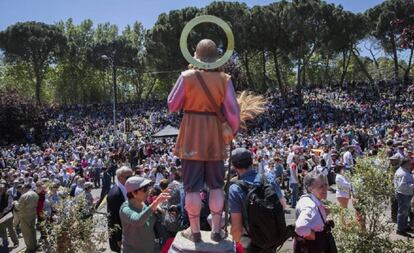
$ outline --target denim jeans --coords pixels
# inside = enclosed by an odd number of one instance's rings
[[[291,207],[294,208],[296,207],[296,202],[297,204],[299,190],[298,185],[297,183],[292,183],[291,182],[290,187],[292,191],[291,196]]]
[[[398,206],[398,202],[395,194],[391,199],[391,216],[392,222],[396,223],[397,221]]]
[[[397,223],[397,230],[402,231],[406,231],[408,227],[408,217],[410,209],[410,203],[413,196],[414,195],[405,195],[398,193],[396,193],[396,197],[398,202],[398,206]]]

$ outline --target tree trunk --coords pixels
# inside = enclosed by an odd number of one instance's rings
[[[382,79],[382,75],[380,70],[379,68],[379,64],[374,54],[370,48],[369,51],[373,59],[374,63],[375,66],[378,74],[378,79]]]
[[[301,81],[302,75],[302,61],[301,57],[298,61],[297,78],[296,92],[298,97],[298,102],[297,106],[299,106],[303,105],[302,85],[302,79]]]
[[[263,81],[262,86],[264,90],[267,90],[266,79],[267,81],[266,74],[266,61],[265,50],[262,50],[262,79]]]
[[[301,84],[300,88],[302,89],[302,87],[305,87],[307,85],[306,80],[306,67],[307,65],[305,61],[304,62],[302,66],[302,71],[301,69],[302,73]]]
[[[308,83],[306,83],[306,72],[308,64],[306,63],[307,64],[303,64],[302,69],[302,87],[304,87],[308,86]]]
[[[394,66],[394,76],[395,80],[398,80],[399,78],[399,71],[398,58],[396,45],[395,38],[394,34],[391,34],[391,42],[393,54]]]
[[[35,56],[34,57],[34,58],[32,62],[31,61],[32,67],[33,75],[35,79],[35,99],[37,104],[40,104],[41,100],[40,102],[41,81],[41,65]]]
[[[146,101],[150,96],[151,95],[156,83],[156,80],[153,80],[153,82],[148,92],[145,97]]]
[[[135,73],[134,83],[135,87],[136,95],[135,93],[136,101],[138,101],[138,103],[141,99],[141,97],[143,89],[141,78],[140,74],[139,73]]]
[[[33,62],[33,71],[35,79],[35,97],[37,104],[40,104],[41,102],[41,90],[42,76],[42,72],[41,74],[42,69],[40,65],[41,64],[36,64],[36,62]]]
[[[406,82],[408,82],[410,70],[411,69],[412,61],[413,56],[414,46],[413,46],[410,51],[410,55],[407,69],[406,70],[404,76],[404,83],[407,84],[409,84]]]
[[[371,83],[375,82],[374,81],[372,77],[369,73],[365,66],[359,57],[355,52],[354,50],[356,49],[353,49],[351,50],[358,64],[363,72]]]
[[[41,102],[40,96],[41,88],[41,79],[39,75],[37,73],[36,76],[36,82],[35,93],[37,104],[40,104]]]
[[[297,85],[296,83],[297,88],[299,88],[301,84],[301,59],[298,60],[297,69]]]
[[[351,53],[347,54],[347,53],[345,50],[343,53],[343,66],[340,82],[340,84],[341,88],[344,82],[347,71],[350,61],[351,57]]]
[[[324,78],[322,83],[321,81],[321,84],[325,83],[329,86],[330,86],[331,80],[331,78],[329,72],[329,67],[330,57],[328,54],[324,70]]]
[[[287,93],[281,77],[281,75],[279,65],[277,53],[274,50],[273,55],[273,57],[275,69],[276,77],[278,86],[281,93],[282,98],[285,100],[287,100]]]
[[[242,57],[243,61],[243,64],[246,70],[246,73],[248,82],[248,86],[254,85],[252,81],[251,73],[250,70],[249,65],[249,61],[247,53]]]
[[[80,82],[80,89],[82,94],[78,97],[81,97],[82,99],[82,104],[86,105],[88,100],[86,96],[87,92],[85,85],[83,79],[84,81],[83,77]],[[80,90],[76,89],[76,92],[79,93],[79,91]],[[78,77],[77,80],[79,80]],[[79,78],[79,75],[78,76]]]

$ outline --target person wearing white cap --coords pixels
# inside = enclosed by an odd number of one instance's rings
[[[397,222],[398,202],[396,197],[394,194],[391,198],[391,219],[393,223],[397,223]],[[399,155],[395,154],[389,158],[390,163],[390,167],[389,169],[395,174],[400,165],[401,159]]]
[[[412,232],[414,231],[408,224],[408,217],[410,209],[410,202],[413,197],[414,193],[414,179],[411,173],[411,161],[407,156],[401,161],[400,166],[397,170],[394,175],[394,181],[395,195],[398,203],[397,220],[397,234],[404,236],[410,236],[407,232]]]
[[[150,186],[151,180],[137,176],[133,176],[126,181],[125,185],[128,200],[122,204],[119,212],[122,226],[122,246],[121,251],[125,253],[133,252],[148,253],[153,253],[155,235],[153,229],[156,218],[154,214],[157,210],[158,205],[166,201],[171,197],[168,191],[162,192],[148,207],[144,201],[146,200]]]

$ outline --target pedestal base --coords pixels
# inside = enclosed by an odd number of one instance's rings
[[[236,252],[234,243],[231,239],[231,237],[228,237],[218,243],[211,240],[210,237],[210,231],[201,231],[202,242],[198,243],[195,243],[183,237],[180,232],[178,232],[168,252],[169,253],[234,253]]]

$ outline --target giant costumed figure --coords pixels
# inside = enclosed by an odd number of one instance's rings
[[[218,242],[225,238],[226,234],[221,228],[222,213],[225,199],[223,190],[225,173],[224,161],[227,157],[226,145],[231,143],[241,124],[240,108],[232,82],[231,77],[219,68],[232,56],[234,45],[233,35],[229,26],[222,20],[213,16],[206,15],[194,18],[185,26],[181,36],[180,43],[181,50],[186,60],[191,64],[189,70],[182,72],[175,85],[168,96],[168,107],[171,112],[178,112],[183,109],[184,113],[177,139],[174,154],[180,158],[182,162],[183,183],[185,192],[185,209],[188,214],[190,224],[189,228],[181,232],[182,236],[196,243],[202,241],[200,230],[200,213],[202,204],[199,192],[206,185],[210,188],[209,205],[212,217],[212,223],[211,240]],[[226,52],[220,59],[216,44],[212,40],[204,39],[197,44],[194,56],[190,54],[187,48],[187,37],[191,29],[196,25],[203,22],[211,22],[220,26],[226,34],[228,43]],[[252,113],[247,111],[248,116],[241,119],[250,119],[256,114],[263,112],[263,101],[255,99],[249,106],[256,106]],[[254,97],[242,93],[243,100]]]

